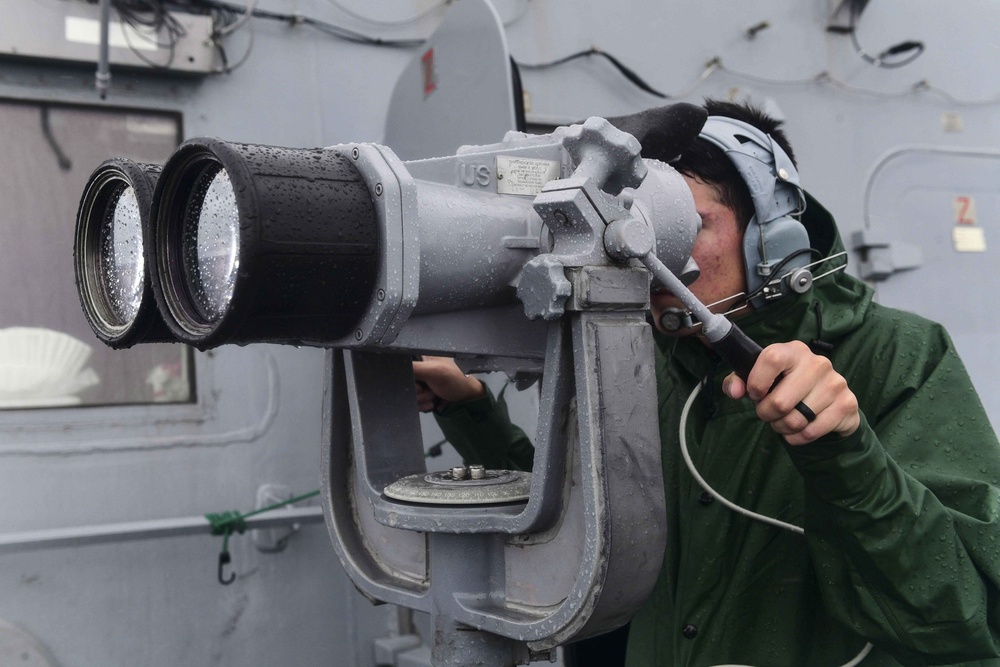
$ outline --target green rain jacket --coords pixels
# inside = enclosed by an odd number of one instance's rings
[[[806,667],[848,664],[870,641],[874,646],[862,666],[953,664],[1000,665],[1000,619],[1000,446],[949,336],[939,324],[873,303],[870,287],[842,272],[817,280],[809,291],[738,319],[741,328],[762,345],[798,339],[829,358],[858,398],[862,415],[861,427],[849,437],[830,436],[793,448],[757,418],[750,400],[732,401],[721,392],[721,382],[731,369],[697,339],[656,336],[656,362],[668,533],[664,563],[653,593],[631,622],[628,652],[629,667],[738,665]],[[446,435],[464,457],[498,467],[530,468],[532,448],[522,432],[508,423],[504,404],[489,397],[451,406],[440,419]],[[710,381],[696,398],[684,428],[693,462],[705,481],[725,497],[746,509],[805,528],[805,536],[739,515],[711,498],[687,470],[679,449],[680,415],[688,396],[706,376]],[[843,249],[831,216],[811,199],[805,219],[814,246],[832,256]],[[847,261],[842,256],[827,263],[821,273]]]

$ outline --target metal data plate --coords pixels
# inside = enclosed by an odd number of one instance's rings
[[[529,495],[531,474],[527,472],[500,470],[488,470],[482,479],[454,480],[449,471],[417,474],[405,477],[384,488],[385,497],[395,500],[414,503],[444,505],[462,505],[503,504],[527,501]]]

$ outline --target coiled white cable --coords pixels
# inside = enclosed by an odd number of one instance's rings
[[[697,396],[707,383],[703,379],[693,390],[686,401],[681,412],[679,430],[679,441],[682,456],[691,475],[713,498],[732,511],[758,521],[782,528],[804,536],[804,529],[799,526],[781,521],[777,519],[751,511],[736,504],[724,497],[707,483],[697,470],[692,460],[688,449],[686,435],[686,427],[690,410]],[[855,657],[839,667],[855,667],[863,661],[874,646],[868,642]],[[726,664],[715,667],[752,667],[746,665]]]

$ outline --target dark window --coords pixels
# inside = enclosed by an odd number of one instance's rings
[[[120,352],[106,347],[95,337],[82,312],[76,290],[72,255],[76,209],[90,173],[107,157],[124,156],[140,162],[163,163],[180,141],[179,114],[0,100],[0,408],[46,407],[62,405],[113,405],[164,402],[190,402],[195,399],[191,350],[177,344],[140,345]]]

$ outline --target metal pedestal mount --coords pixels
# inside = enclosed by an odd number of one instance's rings
[[[660,570],[666,533],[651,329],[645,320],[650,276],[640,265],[613,261],[604,248],[604,229],[614,220],[634,215],[631,197],[618,197],[623,187],[636,187],[645,175],[636,140],[593,118],[563,140],[577,167],[571,178],[548,182],[532,205],[552,234],[552,252],[537,255],[523,269],[516,289],[528,316],[548,320],[533,473],[462,469],[430,474],[425,467],[410,356],[406,351],[336,350],[329,352],[324,409],[324,511],[338,556],[359,590],[369,598],[429,613],[433,622],[432,658],[434,665],[507,667],[547,655],[564,642],[605,632],[626,623],[651,591]]]

